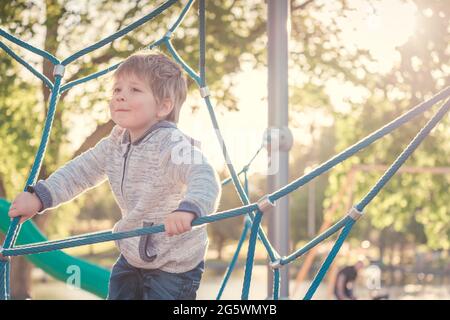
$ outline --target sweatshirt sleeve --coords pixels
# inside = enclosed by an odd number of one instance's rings
[[[105,172],[106,162],[106,157],[109,152],[113,134],[117,127],[115,127],[110,135],[102,139],[93,147],[71,160],[51,174],[47,179],[38,181],[35,186],[35,193],[43,204],[40,213],[47,209],[56,207],[75,198],[83,192],[100,184],[105,181],[107,177]]]
[[[186,185],[186,192],[184,197],[175,211],[181,210],[191,212],[195,214],[199,217],[208,215],[214,213],[217,209],[220,201],[221,187],[218,174],[210,164],[199,148],[193,145],[194,140],[187,137],[178,130],[173,130],[163,136],[160,148],[161,158],[161,164],[166,170],[169,179],[181,182]]]

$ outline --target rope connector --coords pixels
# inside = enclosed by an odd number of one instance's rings
[[[348,213],[347,215],[355,221],[357,221],[363,214],[363,212],[361,212],[357,209],[354,207],[352,207]]]
[[[206,98],[206,97],[210,96],[209,88],[206,86],[201,88],[200,89],[200,93],[202,98]]]
[[[282,260],[283,259],[279,258],[277,259],[269,264],[272,269],[280,269],[283,265],[281,264]]]
[[[164,36],[164,38],[170,39],[173,33],[171,30],[168,30]]]
[[[54,68],[53,72],[53,76],[59,76],[63,77],[65,72],[65,66],[61,64],[57,64],[59,65],[55,65]]]
[[[10,257],[5,256],[2,254],[3,250],[3,247],[0,246],[0,261],[10,262],[8,261],[10,261]]]
[[[275,203],[270,200],[268,195],[265,195],[257,201],[257,205],[260,212],[261,211],[263,213],[275,207]]]

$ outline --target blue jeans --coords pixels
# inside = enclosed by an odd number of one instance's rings
[[[204,271],[204,264],[203,260],[197,267],[187,272],[181,273],[171,273],[156,269],[145,269],[137,268],[129,264],[121,254],[112,269],[109,284],[108,300],[195,300],[197,291],[199,287],[201,278]]]

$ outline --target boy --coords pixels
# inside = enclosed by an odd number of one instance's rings
[[[86,190],[98,185],[107,179],[122,213],[122,219],[115,224],[113,232],[125,231],[152,225],[164,224],[167,232],[119,240],[115,242],[121,254],[112,269],[109,287],[108,299],[195,299],[204,267],[204,258],[208,244],[206,225],[191,229],[191,222],[196,218],[213,213],[217,208],[221,189],[218,176],[193,140],[180,131],[176,125],[182,105],[186,99],[187,89],[186,81],[179,66],[162,54],[135,54],[125,60],[114,74],[114,85],[110,108],[111,118],[116,124],[109,136],[103,139],[94,147],[64,165],[45,180],[41,180],[32,188],[18,195],[12,203],[9,213],[10,217],[21,216],[21,223],[39,213],[71,200]]]

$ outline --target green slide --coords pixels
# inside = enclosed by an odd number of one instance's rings
[[[106,298],[107,294],[110,271],[105,268],[96,265],[92,263],[69,255],[61,251],[53,251],[49,252],[24,256],[34,265],[58,280],[66,282],[72,275],[79,271],[79,282],[81,289],[88,291],[102,298]],[[23,224],[16,243],[19,244],[25,244],[46,241],[47,239],[40,231],[34,223],[29,220]],[[6,233],[11,219],[7,215],[11,203],[0,197],[0,232]]]

